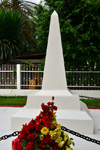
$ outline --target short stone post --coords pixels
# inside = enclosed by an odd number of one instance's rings
[[[21,83],[20,72],[20,64],[17,64],[17,90],[20,90]]]

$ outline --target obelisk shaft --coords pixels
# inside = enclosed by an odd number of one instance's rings
[[[42,86],[42,90],[67,90],[67,85],[65,72],[64,61],[62,49],[61,37],[60,32],[59,21],[58,14],[54,11],[52,15],[51,16],[50,26],[49,30],[49,34],[47,48],[45,64],[43,80]]]

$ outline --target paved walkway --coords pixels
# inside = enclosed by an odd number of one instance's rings
[[[12,133],[11,128],[11,116],[15,113],[20,109],[22,108],[12,107],[0,107],[0,137],[7,134],[11,134]],[[69,136],[73,138],[75,143],[75,147],[73,147],[73,150],[100,150],[100,145],[94,144],[96,143],[89,142],[80,138],[74,136],[69,134]],[[94,122],[94,134],[92,135],[86,135],[92,138],[94,138],[98,140],[100,140],[100,109],[96,110],[98,109],[90,109],[90,112],[93,118]],[[11,145],[12,139],[16,138],[14,136],[13,138],[10,138],[6,140],[0,141],[0,150],[12,150],[11,147]]]

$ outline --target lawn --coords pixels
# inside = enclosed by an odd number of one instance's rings
[[[5,97],[0,97],[0,105],[15,105],[16,107],[16,105],[20,106],[24,106],[26,104],[27,98],[28,97],[7,97],[3,96]]]
[[[18,106],[16,105],[21,106],[22,106],[26,105],[27,97],[12,97],[14,96],[10,97],[3,96],[1,97],[0,98],[0,105],[13,105]],[[79,99],[82,101],[88,106],[86,107],[100,107],[100,99]]]
[[[81,99],[81,101],[82,101],[89,107],[100,107],[100,99]]]

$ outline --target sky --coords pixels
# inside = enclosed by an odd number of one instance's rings
[[[25,0],[27,1],[36,2],[34,3],[39,3],[41,1],[39,0]]]
[[[29,1],[33,2],[38,3],[41,1],[39,0],[26,0],[24,1]],[[1,3],[1,0],[0,1]]]

